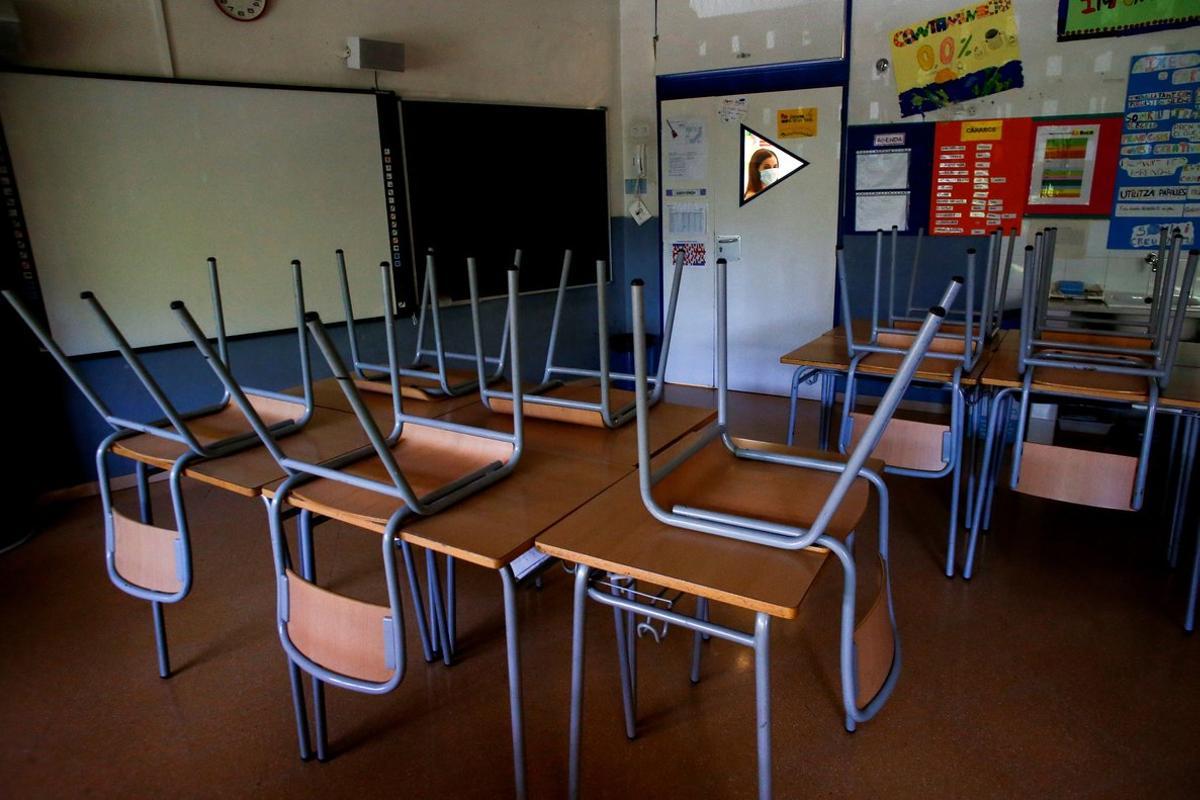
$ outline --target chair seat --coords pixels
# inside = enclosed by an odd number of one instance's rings
[[[595,379],[565,383],[535,395],[525,394],[524,414],[529,417],[595,427],[607,427],[599,410],[588,410],[536,403],[536,396],[600,404],[601,400],[601,386]],[[611,414],[635,401],[635,393],[609,387],[609,407]],[[509,399],[491,399],[492,409],[499,413],[512,414],[512,403]]]
[[[115,442],[112,450],[115,454],[151,465],[161,469],[169,469],[179,457],[189,451],[186,445],[149,434],[140,434]],[[222,409],[212,414],[187,420],[186,424],[201,445],[210,446],[235,436],[254,435],[249,422],[236,404],[231,402]],[[248,394],[248,401],[268,427],[300,418],[305,411],[302,402],[294,403]]]
[[[956,359],[925,357],[919,364],[915,375],[916,379],[949,383],[952,379],[955,369],[961,367],[961,361]],[[859,360],[858,370],[862,373],[889,376],[895,375],[904,357],[903,355],[888,353],[872,353]]]
[[[438,374],[435,367],[419,367],[430,371],[428,378],[403,375],[400,379],[400,389],[402,398],[426,401],[434,401],[444,399]],[[356,380],[355,385],[362,391],[391,395],[391,383],[387,376],[381,374],[378,378],[374,377],[364,380]],[[465,382],[477,380],[477,372],[473,370],[446,368],[447,383],[452,387]]]
[[[777,464],[737,457],[717,438],[654,486],[652,494],[660,506],[668,511],[676,505],[720,512],[782,524],[806,528],[812,525],[840,474]],[[842,540],[856,528],[865,513],[869,498],[869,483],[861,478],[853,483],[849,492],[830,521],[826,533]],[[735,438],[735,443],[742,447],[844,463],[847,457],[829,453]],[[882,473],[884,463],[874,459],[867,467]]]
[[[394,458],[416,495],[420,497],[496,462],[506,463],[513,453],[512,445],[501,441],[410,423],[405,426],[401,439],[390,449]],[[404,504],[400,498],[331,479],[320,478],[297,487],[289,497],[289,503],[373,531],[382,532],[392,514]],[[343,472],[388,484],[392,483],[385,467],[378,457],[372,456],[342,468]],[[267,496],[274,496],[272,488],[263,491]]]
[[[1025,442],[1022,447],[1019,482],[1016,491],[1040,497],[1081,505],[1118,510],[1129,510],[1137,468],[1138,459],[1136,457],[1029,442]]]

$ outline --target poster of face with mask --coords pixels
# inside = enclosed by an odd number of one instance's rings
[[[741,205],[748,203],[800,169],[808,165],[806,161],[789,152],[772,141],[743,125],[742,130],[741,157],[742,162],[741,177],[742,198]]]

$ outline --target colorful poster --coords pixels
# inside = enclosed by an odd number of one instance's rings
[[[1077,0],[1059,0],[1058,23],[1058,41],[1139,34],[1164,29],[1185,27],[1200,24],[1200,3],[1194,0]]]
[[[1029,180],[1030,152],[1032,136],[1032,120],[1025,118],[937,123],[934,136],[933,193],[929,226],[933,235],[979,236],[1000,227],[1006,229],[1021,226]]]
[[[902,116],[922,114],[947,106],[1023,86],[1023,76],[1012,0],[988,0],[893,31],[892,37],[892,60],[896,78]]]
[[[777,111],[777,134],[778,138],[803,137],[815,137],[818,133],[818,108],[805,108],[781,109]]]
[[[1187,247],[1196,245],[1195,228],[1200,221],[1200,105],[1200,51],[1134,56],[1131,63],[1108,243],[1109,249],[1156,249],[1160,230],[1164,226],[1179,230]]]
[[[1088,206],[1091,201],[1092,191],[1101,126],[1096,124],[1040,126],[1036,131],[1028,203],[1037,204]]]
[[[671,259],[673,263],[675,259],[682,251],[684,257],[684,266],[693,266],[702,267],[706,266],[706,248],[705,243],[690,241],[688,242],[673,242]]]

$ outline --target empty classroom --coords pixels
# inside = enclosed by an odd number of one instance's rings
[[[313,0],[0,1],[0,189],[6,214],[0,287],[9,445],[0,544],[0,794],[10,798],[164,796],[559,798],[1193,797],[1200,773],[1200,504],[1194,475],[1200,442],[1200,7],[1188,1],[601,0],[318,3]]]

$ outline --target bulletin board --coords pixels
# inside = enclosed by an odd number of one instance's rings
[[[1185,246],[1194,246],[1196,221],[1200,219],[1200,122],[1196,118],[1196,100],[1200,93],[1200,50],[1136,56],[1131,59],[1113,211],[1108,242],[1109,249],[1153,249],[1158,247],[1160,227],[1170,226],[1180,228]]]
[[[842,231],[843,235],[891,228],[894,223],[900,231],[914,234],[927,223],[929,205],[934,123],[849,126],[847,130],[847,200]]]
[[[968,236],[984,235],[998,227],[1006,229],[1021,226],[1029,181],[1033,122],[1028,118],[937,122],[934,136],[933,197],[929,215],[929,230],[935,235]]]
[[[1034,119],[1030,179],[1026,207],[1026,216],[1085,216],[1108,217],[1112,207],[1112,196],[1121,142],[1122,115],[1050,117]]]

